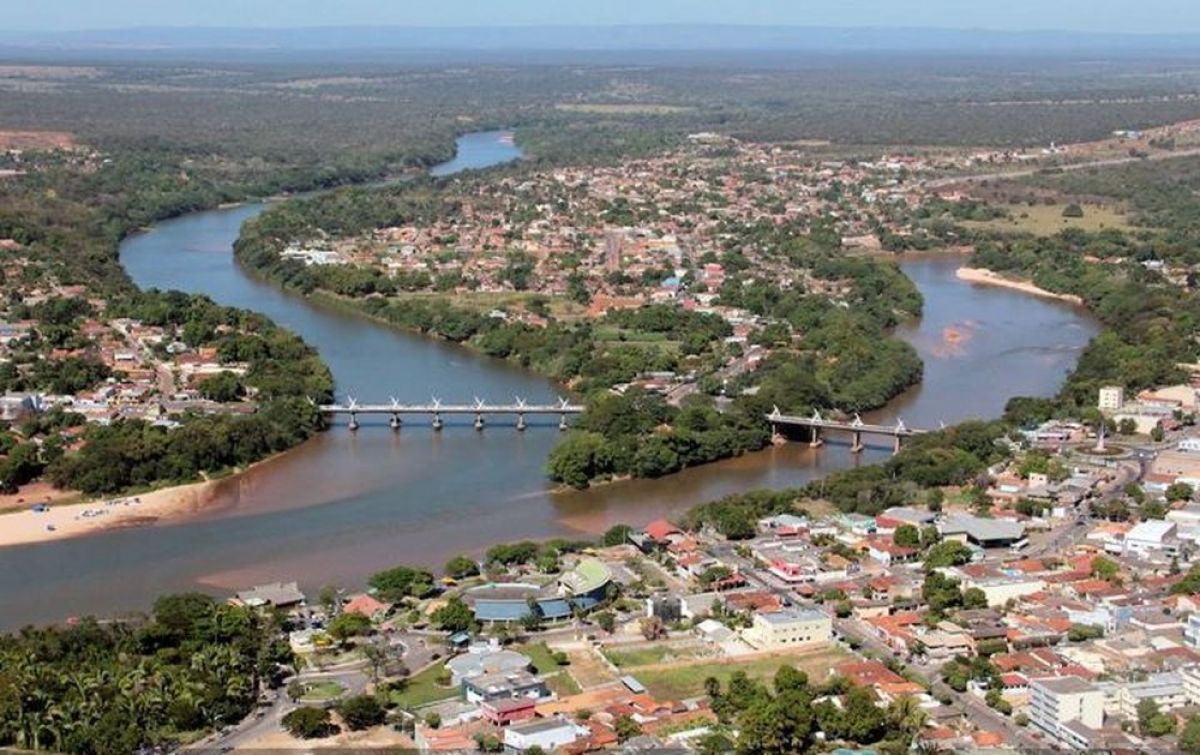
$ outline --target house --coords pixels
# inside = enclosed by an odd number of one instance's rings
[[[342,613],[361,615],[374,621],[382,619],[391,608],[391,604],[382,602],[370,595],[364,593],[353,597],[342,607]]]
[[[417,726],[414,731],[414,740],[420,753],[438,752],[457,753],[474,751],[477,747],[475,740],[467,731],[460,727],[435,729],[427,726]]]
[[[253,587],[249,590],[238,592],[230,602],[236,605],[256,608],[263,607],[286,608],[296,607],[305,603],[306,597],[295,582],[286,583],[276,582]]]
[[[832,621],[828,614],[818,610],[793,607],[770,613],[755,613],[752,620],[752,625],[742,631],[743,639],[755,647],[762,650],[804,647],[818,647],[828,645],[832,638]]]
[[[537,719],[511,725],[504,730],[504,744],[507,749],[518,752],[523,752],[536,746],[545,752],[552,752],[558,748],[572,744],[576,739],[590,735],[590,729],[574,723],[565,717],[557,716],[546,719]]]
[[[512,698],[487,701],[479,706],[484,719],[496,726],[507,726],[522,721],[533,719],[535,715],[537,700],[530,698]]]
[[[469,702],[478,703],[521,698],[540,700],[551,696],[551,692],[545,682],[528,671],[519,671],[490,673],[468,678],[462,681],[462,687],[465,699]]]
[[[1031,681],[1029,717],[1032,725],[1044,732],[1051,738],[1079,751],[1088,749],[1091,739],[1088,730],[1099,730],[1103,724],[1104,698],[1103,692],[1093,684],[1077,677],[1065,676],[1035,679]]]

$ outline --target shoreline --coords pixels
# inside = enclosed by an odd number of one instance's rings
[[[118,496],[78,503],[52,505],[44,511],[34,511],[32,507],[0,514],[0,548],[38,543],[83,536],[111,529],[148,526],[165,519],[174,519],[203,508],[212,498],[219,480],[204,480],[159,489],[136,495]]]
[[[1071,294],[1060,294],[1042,288],[1027,280],[1006,278],[995,272],[985,268],[964,267],[957,268],[956,275],[958,279],[971,284],[986,285],[1008,288],[1028,294],[1061,301],[1083,307],[1084,303],[1081,297]]]

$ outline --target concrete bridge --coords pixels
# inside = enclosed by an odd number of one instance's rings
[[[902,439],[926,433],[929,431],[907,427],[901,419],[894,426],[865,423],[856,412],[852,421],[847,422],[823,418],[816,409],[810,417],[783,414],[776,405],[770,414],[766,415],[772,426],[772,436],[777,442],[783,439],[779,427],[801,427],[810,429],[810,447],[818,447],[823,445],[822,432],[828,430],[848,432],[852,434],[851,452],[861,453],[865,447],[863,440],[864,435],[888,436],[894,439],[894,452],[898,453],[901,448]]]
[[[389,424],[396,431],[403,425],[403,417],[413,415],[430,416],[433,429],[440,430],[444,427],[443,415],[472,415],[475,429],[480,430],[484,429],[486,417],[498,415],[512,415],[516,417],[516,429],[520,431],[527,429],[526,415],[557,415],[559,419],[559,430],[568,429],[567,416],[583,413],[584,407],[561,398],[554,404],[530,404],[520,397],[515,398],[513,403],[489,404],[478,398],[470,404],[444,404],[437,397],[425,404],[402,404],[394,398],[387,404],[360,404],[352,397],[348,397],[347,403],[322,405],[318,407],[321,413],[328,416],[343,415],[349,417],[348,428],[353,431],[359,429],[358,416],[363,415],[385,415],[390,417]]]

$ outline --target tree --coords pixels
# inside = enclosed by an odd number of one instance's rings
[[[352,732],[370,728],[382,724],[386,717],[386,711],[376,698],[370,695],[358,695],[344,699],[338,706],[338,711],[346,725]]]
[[[618,737],[618,741],[622,743],[641,734],[641,727],[630,715],[621,715],[614,723],[614,729]]]
[[[1094,577],[1107,581],[1111,581],[1118,576],[1120,569],[1119,565],[1114,561],[1103,556],[1098,556],[1093,560],[1091,572]]]
[[[919,529],[915,526],[910,524],[903,524],[896,528],[893,535],[893,539],[896,545],[908,548],[919,548],[921,545],[921,537]]]
[[[607,530],[604,534],[601,540],[601,544],[607,547],[626,544],[632,529],[629,525],[621,524],[617,524]]]
[[[615,616],[611,611],[602,611],[595,614],[593,618],[598,626],[608,634],[612,634],[615,630],[616,623]]]
[[[340,643],[345,643],[349,638],[368,634],[372,628],[370,619],[358,613],[342,613],[332,619],[327,625],[326,630],[328,634]]]
[[[846,696],[843,720],[846,737],[856,742],[866,744],[874,742],[882,737],[886,723],[886,714],[876,703],[875,695],[870,688],[855,685]]]
[[[368,579],[368,584],[377,591],[381,598],[390,602],[398,602],[409,596],[419,598],[428,595],[433,589],[433,574],[426,570],[402,566],[398,566],[374,574]]]
[[[971,587],[963,592],[963,607],[966,609],[979,609],[986,608],[988,604],[986,593],[981,589],[977,587]]]
[[[1094,625],[1076,624],[1072,624],[1068,631],[1068,640],[1071,642],[1081,642],[1102,637],[1104,633],[1103,628]]]
[[[309,706],[302,706],[285,715],[282,720],[283,725],[292,736],[302,739],[310,739],[327,737],[337,733],[338,727],[331,722],[329,713],[326,709]]]
[[[339,592],[337,586],[330,584],[326,584],[320,588],[318,596],[318,602],[322,609],[327,615],[333,613],[340,603]]]
[[[1187,755],[1200,755],[1200,715],[1195,715],[1188,719],[1179,735],[1178,742],[1179,748]]]
[[[223,403],[238,401],[245,395],[245,387],[236,374],[228,371],[223,371],[202,380],[198,385],[201,395],[209,400]]]
[[[969,563],[972,557],[972,551],[965,545],[955,540],[947,540],[932,546],[923,558],[926,570],[946,567],[963,565]]]
[[[1176,482],[1169,486],[1166,491],[1166,496],[1167,500],[1172,502],[1179,501],[1186,501],[1191,500],[1194,494],[1194,490],[1191,485],[1181,482]]]
[[[1169,715],[1162,713],[1157,703],[1152,699],[1147,699],[1140,702],[1136,708],[1139,730],[1146,737],[1161,737],[1173,733],[1175,726],[1174,719]]]
[[[641,632],[647,641],[653,641],[666,636],[667,631],[662,619],[656,616],[641,618],[640,625]]]
[[[454,596],[449,599],[446,604],[436,610],[431,617],[434,623],[444,630],[451,632],[465,631],[475,626],[474,614],[461,598]]]
[[[1129,436],[1137,434],[1137,422],[1131,418],[1123,418],[1117,425],[1117,432],[1122,435]]]
[[[456,555],[447,562],[444,568],[446,574],[455,579],[462,579],[478,575],[480,572],[478,563],[474,560],[464,555]]]

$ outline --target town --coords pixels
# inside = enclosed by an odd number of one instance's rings
[[[969,752],[1042,749],[1155,751],[1200,737],[1200,569],[1193,561],[1200,536],[1200,437],[1191,429],[1199,393],[1192,385],[1144,392],[1128,402],[1119,388],[1105,388],[1097,400],[1105,421],[1097,433],[1071,420],[1042,423],[1009,440],[1010,455],[973,486],[925,493],[921,503],[885,509],[875,516],[839,513],[810,500],[758,520],[752,529],[724,537],[715,528],[657,520],[643,528],[614,527],[598,542],[555,541],[494,546],[480,559],[456,556],[439,579],[426,570],[400,567],[374,575],[367,592],[349,594],[331,585],[309,600],[294,583],[262,585],[231,597],[233,603],[281,613],[299,672],[278,694],[267,693],[255,715],[211,740],[237,747],[280,746],[298,736],[352,745],[368,742],[436,751],[592,752],[621,747],[626,751],[720,752],[752,735],[738,696],[781,694],[781,669],[795,669],[811,693],[817,736],[890,750],[899,744]],[[1134,435],[1128,422],[1143,423],[1157,416],[1154,435]],[[1104,429],[1125,424],[1125,435]]]

